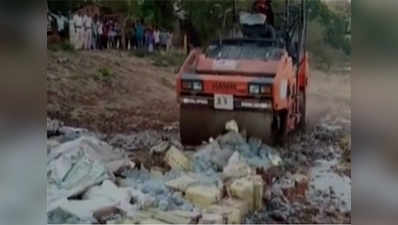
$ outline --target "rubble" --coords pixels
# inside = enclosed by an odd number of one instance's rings
[[[180,150],[173,146],[171,146],[169,150],[168,150],[166,154],[165,159],[170,166],[172,168],[178,170],[180,169],[185,170],[189,170],[191,169],[191,165],[190,161],[185,155],[185,154],[180,151]]]
[[[117,187],[110,181],[114,180],[114,173],[123,167],[130,168],[131,164],[127,156],[122,151],[112,148],[96,138],[83,136],[75,140],[56,145],[48,152],[47,173],[47,212],[50,218],[57,220],[56,215],[67,215],[68,218],[77,218],[81,221],[87,221],[94,222],[97,220],[92,216],[95,211],[107,207],[118,206],[122,209],[121,202],[123,198],[127,203],[129,200],[123,193],[117,192]],[[71,198],[83,194],[83,200],[68,200]],[[93,192],[103,194],[93,197],[89,197]],[[95,191],[96,188],[102,188],[101,191]],[[102,183],[102,186],[94,186]],[[106,194],[102,193],[106,189]]]
[[[170,143],[166,141],[161,141],[161,143],[151,148],[150,151],[151,154],[158,153],[162,153],[166,151],[170,146]]]
[[[223,220],[224,220],[226,224],[241,224],[244,217],[249,212],[248,203],[245,201],[229,198],[221,201],[221,203],[210,206],[205,212],[218,214],[223,216]]]
[[[263,223],[350,223],[351,191],[350,192],[351,180],[349,176],[340,175],[335,170],[335,166],[339,166],[339,161],[343,156],[344,152],[343,147],[349,146],[345,131],[339,125],[322,123],[321,125],[317,125],[307,132],[294,135],[289,146],[280,149],[280,157],[283,158],[283,163],[278,168],[277,172],[273,171],[274,167],[264,173],[263,177],[268,185],[265,188],[266,207],[262,209],[249,214],[243,221],[250,224]]]
[[[121,134],[111,135],[106,137],[106,141],[111,145],[118,148],[121,148],[128,151],[135,151],[144,149],[149,150],[155,146],[160,146],[158,145],[169,143],[174,146],[181,149],[182,148],[181,144],[177,141],[178,139],[178,134],[173,133],[169,133],[165,131],[145,130],[146,131],[134,132],[127,135],[125,134]]]
[[[160,210],[156,209],[153,209],[148,211],[148,212],[153,213],[153,218],[167,223],[170,224],[188,224],[191,222],[192,218],[186,215],[181,216],[181,214],[179,215],[174,214],[176,213],[170,212],[164,212]]]
[[[244,177],[233,181],[229,188],[230,194],[231,192],[231,197],[234,197],[244,201],[247,201],[249,208],[250,211],[252,211],[260,209],[263,207],[263,195],[264,185],[263,181],[261,177],[256,175],[257,176]]]
[[[240,178],[243,177],[248,176],[253,173],[252,169],[241,159],[239,153],[235,152],[230,158],[227,165],[225,166],[223,170],[222,177],[224,180]]]
[[[47,170],[48,184],[48,221],[62,223],[66,221],[73,223],[133,223],[137,224],[156,223],[180,224],[197,223],[221,223],[238,224],[244,222],[253,222],[249,219],[261,212],[265,221],[276,222],[301,222],[300,217],[293,221],[289,215],[303,213],[304,207],[302,203],[309,196],[319,202],[310,187],[311,183],[306,173],[280,170],[292,170],[292,157],[306,154],[301,151],[282,152],[282,157],[272,148],[261,143],[261,140],[251,137],[247,138],[233,129],[190,152],[184,152],[179,144],[169,140],[161,139],[148,149],[149,155],[163,157],[168,169],[159,165],[147,168],[142,163],[136,166],[130,161],[126,152],[110,146],[83,130],[59,126],[58,130],[63,137],[56,136],[48,140],[48,165]],[[269,210],[264,214],[264,206]]]
[[[258,157],[258,160],[264,159],[270,165],[267,154],[260,155],[262,146],[254,141],[249,145],[241,135],[234,130],[198,148],[196,152],[186,154],[177,148],[178,144],[163,140],[149,150],[151,154],[160,154],[165,152],[164,160],[171,167],[171,171],[164,173],[161,168],[152,167],[149,171],[141,165],[139,169],[129,160],[126,152],[110,146],[83,130],[64,127],[60,126],[57,130],[63,130],[62,136],[52,139],[53,142],[48,144],[48,216],[54,221],[61,220],[62,215],[72,221],[97,222],[127,222],[126,218],[135,218],[129,222],[143,223],[152,222],[172,223],[207,222],[218,222],[239,223],[246,214],[251,210],[262,206],[261,183],[250,178],[249,205],[243,194],[232,192],[234,197],[240,197],[245,200],[233,199],[223,200],[224,183],[232,183],[241,178],[253,177],[255,169],[249,166],[250,157]],[[127,168],[122,173],[124,178],[115,179],[115,174],[120,174],[120,168]],[[72,199],[78,196],[81,199]]]
[[[168,173],[161,177],[157,176],[153,176],[150,172],[144,169],[139,170],[132,170],[127,173],[126,178],[121,185],[125,187],[129,187],[133,188],[151,196],[155,199],[153,205],[154,208],[158,208],[164,210],[182,210],[191,211],[194,207],[188,202],[190,201],[185,200],[180,192],[173,192],[173,190],[166,185],[167,182],[181,176],[181,172],[176,171]]]
[[[166,185],[167,186],[177,191],[185,192],[188,188],[190,186],[199,182],[199,180],[195,179],[190,176],[186,175],[184,175],[178,178],[167,182]]]
[[[222,215],[218,214],[204,213],[206,214],[203,214],[199,221],[199,224],[224,224],[224,220]]]
[[[97,223],[103,224],[107,223],[110,221],[114,221],[118,220],[120,221],[123,215],[123,212],[119,209],[115,207],[106,207],[99,210],[97,210],[93,213],[93,217],[99,222]]]
[[[192,202],[195,206],[197,206],[201,208],[206,208],[214,203],[218,202],[222,197],[222,190],[219,188],[215,186],[211,186],[197,185],[198,186],[194,186],[187,188],[185,198]]]
[[[232,121],[228,121],[225,126],[225,130],[228,131],[233,131],[237,133],[239,133],[239,128],[237,122],[234,120],[230,120]]]
[[[55,120],[48,118],[47,119],[47,137],[55,136],[56,135],[60,134],[60,129],[63,125],[63,123],[61,121]]]

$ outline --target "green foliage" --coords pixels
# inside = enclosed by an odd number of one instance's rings
[[[312,55],[311,62],[312,65],[320,69],[329,71],[332,67],[341,63],[345,61],[346,57],[342,51],[335,48],[328,43],[325,43],[324,36],[325,31],[327,28],[321,25],[319,21],[313,21],[309,23],[309,27],[311,31],[308,40],[308,48]]]
[[[183,63],[185,59],[186,55],[183,54],[179,52],[174,51],[167,53],[159,52],[155,52],[151,57],[153,61],[152,65],[159,67],[168,67],[173,66],[171,67],[181,66]]]
[[[332,47],[338,50],[343,50],[347,54],[351,54],[351,45],[350,41],[346,37],[347,25],[348,21],[347,18],[349,15],[342,13],[338,13],[330,9],[325,3],[318,0],[313,0],[309,1],[307,6],[309,10],[309,20],[318,22],[325,28],[323,32],[323,37],[324,41]],[[309,35],[313,35],[310,26]]]
[[[182,7],[186,13],[188,21],[192,24],[198,35],[202,45],[206,45],[210,41],[219,38],[227,30],[223,30],[224,22],[224,18],[226,23],[225,28],[230,28],[232,24],[232,19],[233,15],[232,11],[233,5],[233,1],[217,0],[203,0],[199,1],[191,0],[184,0],[182,6]],[[237,0],[237,8],[245,7],[248,1]]]
[[[61,43],[61,48],[63,51],[74,52],[75,52],[75,48],[74,47],[69,41],[64,41],[66,42]]]
[[[55,52],[60,51],[64,51],[73,53],[75,50],[71,43],[67,41],[64,41],[62,42],[50,44],[48,45],[48,49]]]
[[[109,81],[116,75],[108,68],[104,67],[99,69],[98,69],[97,73],[95,77],[96,80],[105,81]]]
[[[65,15],[66,15],[70,12],[68,11],[74,11],[81,7],[82,6],[84,2],[80,1],[61,0],[49,0],[51,1],[47,1],[48,7],[49,10],[56,13],[60,12]]]
[[[140,5],[140,11],[139,16],[144,19],[147,24],[155,25],[168,29],[172,29],[172,25],[176,21],[176,17],[174,16],[173,1],[169,1],[149,0],[144,0]]]

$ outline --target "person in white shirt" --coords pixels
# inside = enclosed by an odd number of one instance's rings
[[[87,49],[90,50],[91,50],[93,45],[93,21],[92,17],[88,17],[87,26],[88,24],[88,41],[87,46],[88,44]]]
[[[75,34],[74,43],[74,48],[78,50],[82,48],[83,44],[83,27],[82,14],[83,13],[79,12],[78,13],[74,15],[73,20],[74,32],[75,30],[74,36]]]
[[[154,32],[153,36],[154,34],[155,49],[158,50],[160,46],[160,32],[157,26],[154,31]]]
[[[84,49],[89,50],[91,46],[92,32],[92,21],[91,17],[89,17],[87,12],[86,11],[83,18],[84,36]]]

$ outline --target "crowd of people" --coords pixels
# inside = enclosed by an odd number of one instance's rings
[[[90,17],[87,12],[78,11],[72,18],[69,24],[70,30],[70,41],[74,48],[79,50],[81,49],[88,50],[119,49],[124,48],[129,50],[132,49],[147,49],[150,53],[162,49],[168,51],[172,45],[172,40],[173,36],[171,32],[159,29],[158,26],[145,25],[142,20],[136,21],[131,21],[126,24],[124,28],[124,32],[122,32],[122,24],[115,18],[108,18],[96,16]],[[123,40],[126,43],[122,43]]]

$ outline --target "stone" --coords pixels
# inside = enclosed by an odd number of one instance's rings
[[[242,145],[246,143],[245,139],[240,135],[242,134],[235,132],[232,131],[220,136],[216,139],[221,146],[227,145],[238,146]]]
[[[231,184],[229,189],[232,196],[242,200],[246,200],[248,203],[250,211],[251,210],[257,210],[262,208],[263,206],[263,201],[264,183],[260,175],[254,175],[256,176],[251,176],[238,179],[233,181]]]
[[[122,213],[122,211],[116,207],[105,207],[103,208],[98,210],[93,213],[94,218],[99,222],[97,223],[103,224],[107,223],[107,221],[111,220],[115,220],[116,217],[121,215]]]
[[[57,140],[51,139],[47,139],[47,151],[49,152],[56,147],[60,145],[60,144]]]
[[[207,214],[203,214],[199,221],[199,224],[224,224],[224,220],[222,215],[218,214],[214,214],[206,213]]]
[[[240,158],[240,154],[238,152],[234,152],[232,156],[229,158],[228,163],[224,168],[223,170],[222,177],[224,180],[234,178],[234,179],[243,177],[247,176],[252,173],[252,171],[250,167]]]
[[[202,215],[198,212],[192,211],[194,212],[189,211],[177,210],[172,210],[174,211],[169,211],[169,213],[171,213],[177,216],[183,217],[186,218],[190,218],[192,220],[196,220]]]
[[[166,212],[156,209],[151,209],[147,211],[153,214],[152,215],[153,218],[166,223],[171,224],[188,224],[191,222],[191,218],[189,217],[185,217],[179,216],[175,214],[170,212]]]
[[[248,213],[248,205],[246,201],[235,199],[229,198],[221,201],[221,204],[215,205],[210,206],[205,212],[218,214],[222,215],[226,224],[241,224],[241,223],[243,219]]]
[[[159,178],[163,176],[162,169],[158,167],[152,167],[150,171],[151,175],[154,177]]]
[[[178,191],[185,192],[187,188],[193,184],[197,183],[199,181],[187,175],[184,175],[176,179],[168,181],[165,185],[173,189]]]
[[[263,200],[264,186],[264,182],[261,176],[256,175],[251,177],[253,182],[254,189],[253,202],[253,208],[254,210],[258,210],[263,208]]]
[[[106,179],[101,186],[95,186],[91,188],[83,194],[82,199],[85,200],[99,200],[108,201],[110,206],[115,206],[120,209],[127,213],[127,214],[134,213],[137,208],[141,209],[145,209],[151,207],[154,201],[153,197],[147,194],[145,194],[140,191],[129,187],[125,188],[120,188],[118,187],[110,181]],[[131,204],[132,200],[133,199],[134,204]]]
[[[77,218],[78,218],[83,221],[91,221],[89,222],[94,223],[98,222],[94,217],[94,212],[95,212],[102,209],[110,207],[116,207],[117,204],[111,201],[104,199],[98,199],[93,200],[69,200],[65,202],[59,206],[54,210],[48,212],[57,211],[56,214],[67,214],[72,215]]]
[[[57,62],[61,64],[67,63],[69,60],[67,57],[61,57],[57,59]]]
[[[257,152],[261,147],[262,143],[262,140],[258,138],[252,137],[250,137],[248,141],[248,145],[249,144],[251,149],[253,152]]]
[[[271,154],[270,156],[269,154],[270,160],[273,166],[277,166],[281,165],[282,161],[282,160],[279,155],[273,154]]]
[[[181,170],[191,170],[191,163],[189,159],[185,156],[185,154],[175,147],[173,146],[171,146],[167,152],[165,158],[166,161],[172,169]]]
[[[187,188],[185,198],[191,202],[195,205],[201,208],[206,208],[213,204],[217,202],[222,198],[222,194],[221,189],[216,187],[217,186],[212,186],[196,185],[198,186],[194,186]]]
[[[220,169],[220,170],[226,165],[228,160],[233,153],[234,152],[227,148],[222,149],[217,141],[212,141],[211,143],[203,145],[204,146],[199,147],[197,151],[193,155],[194,160],[193,167],[194,171],[198,172],[202,172],[207,171],[211,168],[216,171]]]
[[[222,205],[227,208],[232,208],[234,209],[228,218],[228,223],[235,224],[233,223],[239,224],[241,223],[243,219],[249,212],[249,206],[247,201],[231,198],[227,198],[222,201]]]
[[[234,120],[230,120],[232,121],[228,121],[225,126],[225,130],[228,131],[233,131],[239,133],[239,128],[237,122]]]
[[[100,155],[98,154],[101,150],[102,145],[97,139],[91,138],[82,138],[75,141],[63,144],[54,149],[48,154],[47,175],[47,212],[55,209],[67,198],[79,195],[94,185],[98,184],[107,179],[114,179],[111,168],[107,167],[113,160],[106,161],[99,159]]]
[[[249,208],[251,210],[253,210],[254,206],[254,198],[253,200],[254,194],[254,185],[252,181],[248,177],[244,177],[233,181],[229,189],[232,196],[239,199],[244,200],[248,202]]]
[[[158,145],[154,146],[150,149],[150,153],[152,154],[157,153],[157,154],[165,152],[170,146],[170,143],[166,141],[161,141]]]
[[[48,137],[49,136],[56,135],[58,133],[59,133],[60,128],[64,125],[63,122],[60,121],[47,118],[47,126],[46,128]]]
[[[155,219],[149,218],[147,219],[145,219],[139,222],[139,224],[169,224]]]

